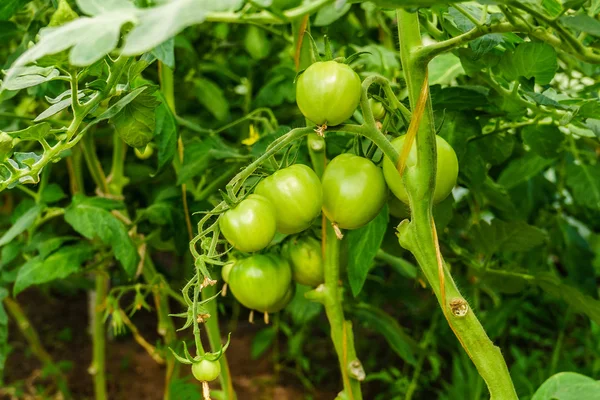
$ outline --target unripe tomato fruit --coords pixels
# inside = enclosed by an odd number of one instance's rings
[[[222,234],[232,246],[241,251],[246,252],[252,252],[262,250],[270,243],[274,236],[276,231],[276,216],[275,209],[271,202],[266,198],[257,194],[251,194],[235,207],[223,213],[219,219],[219,224]]]
[[[220,374],[221,368],[219,361],[202,360],[193,364],[192,365],[192,373],[195,378],[199,381],[204,382],[209,382],[214,380],[218,378]]]
[[[433,197],[434,204],[441,202],[449,195],[456,184],[458,175],[458,160],[456,154],[451,146],[441,137],[436,135],[437,161],[437,168],[435,189]],[[407,204],[409,203],[408,195],[403,181],[396,167],[388,157],[384,157],[383,168],[385,179],[391,190],[398,199]],[[398,152],[401,152],[405,139],[405,135],[391,140],[391,143]],[[416,143],[413,143],[412,154],[415,149]],[[417,155],[413,155],[409,155],[409,159]]]
[[[154,151],[153,147],[151,145],[147,145],[142,152],[139,148],[135,148],[134,151],[135,154],[138,159],[145,160],[149,158],[153,155]]]
[[[229,279],[229,275],[234,264],[234,262],[227,262],[223,267],[221,271],[221,274],[223,281],[227,283]]]
[[[315,124],[333,126],[338,125],[351,117],[360,102],[361,94],[361,81],[358,75],[350,66],[333,61],[312,63],[298,78],[296,89],[296,98],[298,106],[304,116]]]
[[[291,268],[288,262],[279,256],[274,254],[255,254],[253,256],[237,261],[230,272],[228,285],[235,298],[243,305],[248,308],[262,312],[276,312],[280,306],[288,291],[290,286],[292,277]]]
[[[295,292],[295,284],[292,283],[288,288],[283,298],[275,304],[269,312],[273,313],[281,311],[283,309],[290,303],[294,296]]]
[[[257,186],[254,192],[269,199],[274,206],[276,213],[277,231],[286,234],[298,233],[310,227],[311,223],[320,213],[322,205],[322,193],[321,182],[313,170],[306,165],[296,164],[278,171],[262,180]]]
[[[372,98],[369,99],[369,104],[371,108],[373,115],[376,120],[382,120],[385,116],[386,112],[385,108],[381,102],[379,102]]]
[[[282,253],[289,261],[291,265],[293,279],[298,283],[309,286],[315,287],[324,282],[324,272],[321,247],[321,243],[313,237],[300,237],[292,238],[285,243],[283,247]]]
[[[381,169],[368,159],[351,154],[345,153],[334,158],[326,167],[322,177],[323,195],[323,210],[328,219],[343,229],[356,229],[370,222],[379,212],[387,200],[387,188]]]

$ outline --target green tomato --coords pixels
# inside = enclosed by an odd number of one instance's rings
[[[14,139],[9,135],[6,132],[0,131],[0,162],[4,162],[11,154],[13,150],[14,146]]]
[[[297,282],[304,285],[315,287],[324,283],[324,270],[323,265],[321,243],[313,237],[306,236],[289,239],[284,245],[282,253],[291,263],[293,279]]]
[[[211,361],[206,359],[192,364],[192,373],[195,378],[199,381],[204,382],[209,382],[214,380],[218,378],[220,374],[221,368],[219,361]]]
[[[379,102],[372,98],[369,99],[369,104],[373,113],[374,118],[377,120],[382,120],[385,116],[386,112],[385,108],[381,102]]]
[[[438,203],[445,199],[456,185],[458,174],[458,160],[456,154],[451,146],[440,136],[436,136],[437,158],[437,168],[435,189],[433,197],[434,204]],[[383,164],[383,168],[385,179],[391,190],[398,199],[407,204],[409,203],[408,195],[403,181],[396,167],[389,158],[385,157]],[[390,141],[397,151],[401,152],[405,139],[405,135]],[[414,142],[406,164],[416,163],[416,144]]]
[[[143,150],[138,149],[140,148],[135,148],[134,151],[135,154],[138,159],[144,160],[148,159],[153,155],[154,151],[153,147],[151,145],[147,145]]]
[[[361,96],[361,81],[357,73],[347,65],[332,61],[318,62],[311,65],[298,77],[296,91],[297,104],[304,116],[317,125],[323,125],[334,126],[340,124],[350,118],[359,104]]]
[[[276,312],[280,306],[288,291],[291,283],[292,277],[291,267],[287,261],[278,255],[272,254],[255,254],[253,256],[237,261],[230,272],[228,285],[236,299],[243,305],[250,309],[262,312]]]
[[[368,159],[347,153],[335,157],[327,166],[322,176],[323,196],[323,210],[328,219],[343,229],[356,229],[370,222],[379,212],[387,200],[387,188],[381,169]]]
[[[283,309],[290,303],[294,296],[295,292],[295,285],[292,283],[288,288],[283,298],[274,306],[272,308],[269,312],[273,313],[281,311]]]
[[[251,194],[234,208],[223,213],[219,219],[219,224],[222,234],[232,246],[241,251],[246,252],[252,252],[264,249],[272,240],[276,231],[276,215],[274,205],[266,198],[257,194]]]
[[[257,186],[254,192],[269,199],[274,206],[276,211],[277,231],[286,234],[291,234],[300,232],[308,228],[320,213],[322,205],[322,193],[321,182],[313,170],[306,165],[296,164],[278,171],[262,180]]]
[[[410,217],[410,210],[407,204],[400,201],[396,196],[392,194],[388,199],[388,206],[390,215],[399,219],[406,219]]]
[[[223,280],[227,283],[229,280],[229,275],[234,264],[233,260],[232,262],[227,263],[222,267],[221,274]]]

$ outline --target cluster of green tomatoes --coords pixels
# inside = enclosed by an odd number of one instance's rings
[[[388,187],[399,200],[408,204],[408,194],[395,164],[386,157],[382,169],[369,159],[345,152],[332,159],[327,165],[321,178],[307,165],[297,164],[281,169],[259,182],[254,192],[220,216],[219,224],[222,234],[233,247],[243,253],[255,253],[227,265],[223,270],[223,277],[236,299],[247,308],[267,314],[279,311],[292,299],[296,282],[314,287],[324,282],[324,270],[320,242],[307,231],[322,211],[337,230],[352,230],[364,226],[376,217],[388,199]],[[305,117],[319,126],[335,126],[350,118],[358,106],[361,96],[361,81],[355,71],[348,65],[332,61],[314,63],[297,78],[297,104]],[[456,183],[458,172],[458,162],[455,152],[443,138],[437,136],[438,171],[433,202],[439,202],[449,195]],[[285,241],[280,252],[257,253],[269,246],[277,232],[292,236]],[[385,109],[381,103],[369,102],[376,119],[385,116]],[[391,142],[399,153],[402,149],[405,137],[398,137]],[[416,163],[416,149],[414,144],[407,161],[408,165]]]

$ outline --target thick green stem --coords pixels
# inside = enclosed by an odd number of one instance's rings
[[[54,362],[51,356],[44,347],[40,340],[39,336],[29,319],[20,305],[16,300],[6,296],[3,302],[9,313],[17,324],[17,326],[27,341],[30,350],[40,361],[43,365],[45,370],[49,372],[56,384],[65,399],[71,399],[72,397],[65,377],[60,369]]]
[[[84,158],[88,167],[88,169],[97,187],[104,193],[109,193],[109,189],[107,184],[106,177],[96,153],[93,138],[89,132],[83,139],[82,143],[82,147]]]
[[[404,179],[408,190],[412,215],[412,222],[404,221],[399,228],[400,244],[412,252],[436,295],[450,326],[488,386],[492,400],[516,400],[517,396],[505,361],[499,348],[492,343],[473,311],[460,293],[438,251],[437,240],[432,215],[432,196],[435,182],[436,166],[435,128],[431,103],[428,99],[417,135],[417,165],[406,169]],[[417,55],[422,46],[417,14],[401,10],[397,10],[401,60],[408,88],[411,105],[415,109],[423,85],[426,81],[427,60]],[[438,262],[442,263],[440,272]]]
[[[345,393],[349,400],[362,400],[360,382],[366,377],[361,363],[357,357],[354,345],[352,326],[349,321],[345,321],[342,304],[342,290],[339,285],[340,273],[339,259],[340,241],[331,225],[326,220],[325,257],[324,262],[325,282],[313,291],[306,294],[308,299],[320,302],[325,306],[325,311],[331,327],[331,337],[338,357]]]
[[[104,273],[100,272],[96,275],[95,282],[95,300],[94,304],[92,329],[93,343],[93,357],[92,364],[88,370],[93,377],[94,382],[95,400],[107,400],[105,368],[105,361],[106,343],[105,336],[104,315],[108,284],[108,278]]]
[[[222,342],[219,324],[217,302],[213,300],[203,305],[211,316],[208,319],[205,323],[207,333],[211,347],[211,351],[216,352],[220,350],[222,346]],[[230,400],[234,400],[237,398],[233,386],[229,365],[224,354],[219,360],[221,365],[220,381],[223,394],[225,399]],[[201,290],[202,300],[208,299],[216,294],[216,285],[210,285]]]

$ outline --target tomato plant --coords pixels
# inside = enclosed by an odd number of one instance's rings
[[[600,2],[596,0],[493,1],[391,0],[110,0],[9,0],[0,4],[0,398],[110,399],[114,398],[215,399],[311,397],[329,399],[547,400],[576,392],[580,400],[598,398],[600,301]],[[264,313],[265,323],[248,324],[256,310]],[[89,359],[89,368],[67,368]],[[142,377],[143,387],[129,384]]]
[[[285,301],[289,299],[292,274],[290,266],[286,260],[275,254],[257,254],[250,257],[236,261],[229,274],[228,284],[235,298],[247,308],[265,313],[275,312],[282,308]]]
[[[456,184],[458,176],[458,160],[454,151],[450,145],[441,136],[436,136],[437,159],[435,188],[433,196],[433,202],[438,203],[443,200],[449,195]],[[395,196],[407,205],[409,201],[407,192],[401,177],[396,167],[389,158],[385,158],[383,165],[383,170],[386,182]],[[391,142],[395,149],[400,152],[402,150],[406,136],[400,136]],[[416,164],[416,153],[414,143],[407,159],[407,164]]]
[[[322,177],[323,193],[323,211],[331,221],[343,229],[356,229],[368,223],[377,215],[387,200],[387,187],[381,169],[365,158],[350,154],[342,154],[333,159],[327,166]]]
[[[275,207],[276,212],[277,230],[282,233],[289,234],[297,233],[307,229],[320,213],[322,204],[322,192],[320,180],[311,168],[305,165],[297,164],[280,170],[260,182],[254,192],[269,199]]]
[[[233,208],[225,212],[219,220],[219,226],[224,237],[237,249],[244,252],[253,252],[261,250],[268,246],[275,234],[276,226],[276,212],[274,206],[266,197],[256,194],[251,194],[237,205]]]
[[[359,104],[361,93],[361,82],[359,77],[350,66],[333,61],[326,61],[312,64],[298,77],[296,87],[296,99],[298,106],[306,118],[318,125],[326,124],[330,126],[338,125],[351,117]]]

